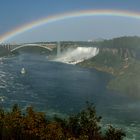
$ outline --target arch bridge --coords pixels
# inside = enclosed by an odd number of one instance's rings
[[[25,44],[17,46],[16,47],[11,49],[10,51],[13,52],[21,48],[28,47],[29,46],[38,47],[46,49],[50,51],[52,51],[54,47],[47,47],[50,46],[55,46],[55,44]]]

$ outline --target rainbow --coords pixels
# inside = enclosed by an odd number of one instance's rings
[[[99,16],[111,16],[126,17],[131,18],[140,19],[140,13],[132,12],[128,11],[112,10],[82,10],[84,11],[73,12],[62,14],[55,15],[46,17],[30,23],[28,23],[22,26],[18,27],[14,29],[9,32],[5,33],[5,34],[0,36],[0,43],[6,42],[8,40],[22,33],[35,28],[46,24],[58,21],[72,18],[81,17]]]

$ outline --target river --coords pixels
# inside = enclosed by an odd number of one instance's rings
[[[113,124],[117,127],[123,128],[127,133],[127,139],[133,139],[140,140],[140,101],[124,95],[111,91],[106,88],[108,82],[112,77],[108,74],[92,69],[82,68],[78,66],[74,65],[67,64],[59,62],[49,61],[46,56],[34,53],[23,53],[19,55],[2,58],[0,66],[0,105],[7,109],[9,109],[13,104],[18,103],[24,111],[27,106],[32,105],[36,109],[40,111],[45,111],[48,116],[51,116],[55,114],[59,115],[63,117],[78,111],[84,106],[86,101],[90,101],[96,106],[97,114],[103,117],[102,124]],[[21,70],[24,66],[27,74],[21,74]]]

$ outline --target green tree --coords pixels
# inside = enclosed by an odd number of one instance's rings
[[[117,129],[113,127],[110,125],[108,129],[105,134],[105,140],[123,140],[123,138],[127,135],[121,130],[123,129]]]
[[[81,112],[74,116],[71,116],[69,119],[69,123],[68,123],[70,131],[74,136],[78,137],[80,136],[85,137],[89,140],[93,140],[94,139],[99,140],[101,135],[101,129],[100,125],[101,117],[96,115],[96,111],[94,106],[92,105],[94,104],[89,104],[87,101],[87,104],[86,108],[81,111]]]

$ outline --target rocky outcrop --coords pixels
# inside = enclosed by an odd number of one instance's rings
[[[126,59],[127,58],[131,58],[129,57],[133,58],[136,57],[136,54],[134,50],[126,48],[117,48],[119,49],[115,48],[102,48],[101,47],[100,52],[105,52],[112,53],[114,55],[118,55],[122,58]]]

